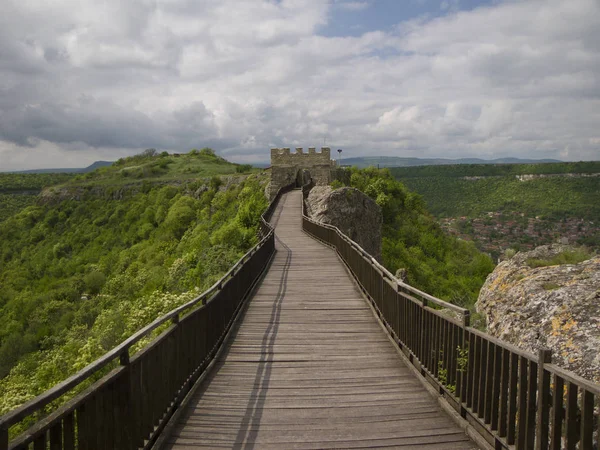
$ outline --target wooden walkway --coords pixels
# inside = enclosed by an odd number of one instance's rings
[[[213,448],[270,449],[370,448],[433,449],[471,449],[476,447],[441,409],[399,357],[335,253],[301,232],[301,192],[294,191],[283,197],[274,215],[277,237],[277,252],[269,271],[250,303],[238,328],[207,379],[188,404],[173,430],[167,447],[171,449]]]

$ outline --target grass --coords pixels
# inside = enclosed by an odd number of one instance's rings
[[[186,154],[170,155],[165,152],[160,154],[147,151],[139,155],[119,160],[110,166],[100,168],[90,173],[79,175],[70,182],[60,186],[71,187],[120,186],[147,183],[183,183],[201,178],[207,178],[223,175],[234,175],[257,172],[261,169],[254,169],[248,165],[240,165],[229,162],[218,156],[211,149],[194,150]]]
[[[534,268],[566,264],[576,264],[584,261],[594,256],[590,252],[584,249],[580,249],[572,251],[565,251],[560,253],[549,259],[528,258],[526,262],[529,267]]]
[[[559,284],[552,282],[546,282],[548,283],[543,283],[542,286],[543,289],[549,291],[557,289],[561,287]]]

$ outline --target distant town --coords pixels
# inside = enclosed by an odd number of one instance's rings
[[[525,213],[509,212],[490,212],[479,218],[459,217],[438,219],[445,232],[465,240],[473,241],[479,249],[490,254],[496,259],[508,248],[519,250],[529,250],[541,245],[559,242],[567,244],[588,244],[587,239],[591,236],[600,234],[600,224],[578,218],[565,218],[561,220],[536,217],[527,217]]]

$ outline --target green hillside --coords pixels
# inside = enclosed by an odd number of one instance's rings
[[[469,180],[439,177],[429,177],[427,178],[399,178],[408,188],[423,195],[429,209],[435,216],[444,217],[469,216],[474,217],[490,211],[516,212],[525,211],[528,215],[559,218],[568,217],[579,217],[589,220],[600,220],[600,177],[580,178],[543,178],[523,182],[511,177],[487,178],[476,180]]]
[[[95,188],[106,189],[108,194],[125,187],[145,186],[149,183],[186,183],[201,177],[242,173],[259,172],[250,166],[233,164],[215,155],[213,151],[207,148],[200,150],[193,150],[186,154],[170,155],[165,152],[159,153],[151,149],[133,157],[121,159],[108,167],[104,162],[94,163],[91,167],[100,167],[94,171],[79,174],[73,173],[50,173],[30,171],[15,173],[0,173],[0,223],[20,210],[36,203],[38,195],[44,188],[54,186],[55,190],[62,188],[62,184],[70,181],[68,187],[73,190],[78,188],[88,192]],[[88,169],[72,169],[80,172]]]
[[[549,217],[578,217],[590,220],[600,220],[600,176],[585,176],[573,177],[559,174],[593,174],[600,173],[600,162],[580,162],[576,163],[505,165],[492,166],[484,165],[429,166],[414,168],[394,168],[390,169],[395,178],[399,179],[410,189],[423,195],[431,213],[439,217],[476,216],[489,211],[525,212],[529,215]],[[524,181],[516,176],[528,174],[548,176]]]
[[[74,179],[77,185],[86,187],[103,186],[111,186],[116,187],[126,185],[161,182],[170,183],[176,182],[181,183],[202,177],[250,172],[252,166],[233,164],[218,156],[211,149],[205,148],[200,150],[195,149],[186,154],[180,154],[170,155],[166,152],[159,153],[152,149],[135,156],[118,160],[110,166],[100,168],[92,172],[78,175]]]
[[[43,198],[0,223],[0,378],[0,414],[15,407],[78,370],[157,317],[193,297],[210,286],[249,248],[257,241],[256,231],[260,215],[268,205],[263,192],[269,177],[263,174],[239,174],[248,168],[232,164],[205,149],[177,157],[146,154],[122,160],[112,166],[81,176],[46,190]],[[113,195],[118,187],[120,196]]]

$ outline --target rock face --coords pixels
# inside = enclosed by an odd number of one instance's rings
[[[311,190],[306,200],[307,214],[316,221],[335,226],[347,236],[356,242],[366,251],[381,262],[382,213],[379,206],[369,197],[357,189],[346,187],[334,190],[329,186],[315,186]]]
[[[600,383],[600,255],[577,264],[566,264],[532,268],[531,259],[548,260],[565,251],[574,251],[571,247],[559,245],[537,247],[534,251],[518,253],[512,258],[499,264],[488,277],[480,293],[476,307],[478,312],[485,313],[490,334],[535,354],[540,347],[552,349],[553,362],[589,380]]]

